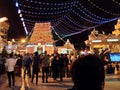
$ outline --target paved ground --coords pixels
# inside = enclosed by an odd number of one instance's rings
[[[64,78],[64,81],[62,82],[59,81],[59,78],[57,82],[54,82],[52,78],[49,78],[49,83],[42,83],[41,81],[41,77],[39,77],[39,83],[37,87],[35,83],[32,84],[31,82],[30,84],[31,78],[27,78],[29,79],[24,81],[28,81],[28,84],[24,83],[22,83],[22,78],[17,76],[16,77],[16,84],[14,88],[9,88],[8,86],[7,79],[7,75],[5,74],[1,76],[0,77],[0,90],[67,90],[67,89],[72,87],[73,85],[72,80],[71,82],[71,78]],[[106,75],[105,89],[103,90],[120,90],[120,75]],[[28,89],[27,87],[28,85]]]

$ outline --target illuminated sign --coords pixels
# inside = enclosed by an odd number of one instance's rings
[[[102,40],[92,40],[93,43],[100,42],[102,42]]]
[[[53,44],[47,44],[49,43],[45,44],[45,46],[53,46]]]
[[[67,54],[67,48],[62,48],[61,51],[62,54]]]
[[[118,39],[107,39],[107,42],[118,42]]]

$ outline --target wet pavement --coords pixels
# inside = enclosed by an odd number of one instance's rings
[[[39,77],[39,81],[37,86],[36,87],[35,80],[32,84],[30,81],[31,81],[31,78],[26,78],[26,81],[25,79],[23,84],[22,81],[23,81],[21,76],[16,76],[15,79],[15,87],[10,88],[8,87],[7,76],[6,74],[3,75],[1,75],[0,78],[0,90],[66,90],[72,87],[73,85],[72,80],[71,82],[71,78],[64,78],[62,82],[58,79],[57,81],[53,81],[53,80],[50,76],[48,82],[49,83],[42,83],[41,79],[42,79],[40,75]],[[106,75],[105,88],[104,90],[120,90],[120,75]]]

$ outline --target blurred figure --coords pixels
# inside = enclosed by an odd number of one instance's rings
[[[15,85],[15,79],[14,70],[16,62],[16,61],[13,57],[13,53],[12,53],[10,54],[9,55],[9,56],[7,60],[6,61],[5,65],[7,70],[8,80],[9,87],[11,87]],[[11,79],[12,79],[12,80],[11,81]]]
[[[75,55],[72,53],[70,58],[70,62],[73,63],[76,59]]]
[[[54,57],[54,55],[53,53],[50,57],[49,70],[49,74],[50,78],[52,74],[51,75],[52,71],[52,67],[51,64],[52,66],[52,61]]]
[[[67,89],[70,90],[103,90],[104,88],[104,81],[105,75],[104,68],[104,64],[103,60],[99,59],[97,56],[93,55],[87,55],[79,58],[75,61],[74,62],[72,65],[71,70],[72,79],[74,84],[74,87],[71,89]]]
[[[17,75],[20,76],[21,74],[21,70],[23,61],[23,57],[21,56],[19,56],[17,62],[16,61],[16,65],[18,68]]]
[[[53,60],[52,61],[52,77],[54,80],[55,82],[59,76],[59,56],[54,56]]]
[[[68,69],[69,60],[66,53],[65,55],[64,53],[65,65],[65,75],[63,76],[69,77],[70,76],[69,73],[69,67]]]
[[[118,75],[119,73],[119,67],[120,69],[119,63],[116,63],[116,69]]]
[[[23,56],[24,64],[24,72],[25,76],[26,74],[30,76],[31,78],[31,71],[30,67],[32,62],[32,60],[29,54],[30,53],[26,53],[24,57]]]
[[[63,81],[63,78],[65,74],[64,75],[65,71],[65,59],[63,54],[62,53],[59,59],[59,72],[60,80]]]
[[[36,85],[38,85],[38,74],[40,70],[40,55],[39,57],[38,52],[35,52],[35,57],[34,55],[33,59],[32,72],[32,84],[34,80],[34,75],[36,75]]]
[[[47,51],[45,51],[42,62],[42,81],[44,84],[44,79],[46,79],[46,84],[48,82],[48,78],[49,70],[50,58],[49,60],[50,56],[48,54],[47,56]]]

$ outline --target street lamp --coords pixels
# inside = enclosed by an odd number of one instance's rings
[[[7,21],[9,19],[7,17],[4,17],[0,18],[0,23]]]
[[[25,43],[27,41],[25,39],[21,39],[21,43]]]

